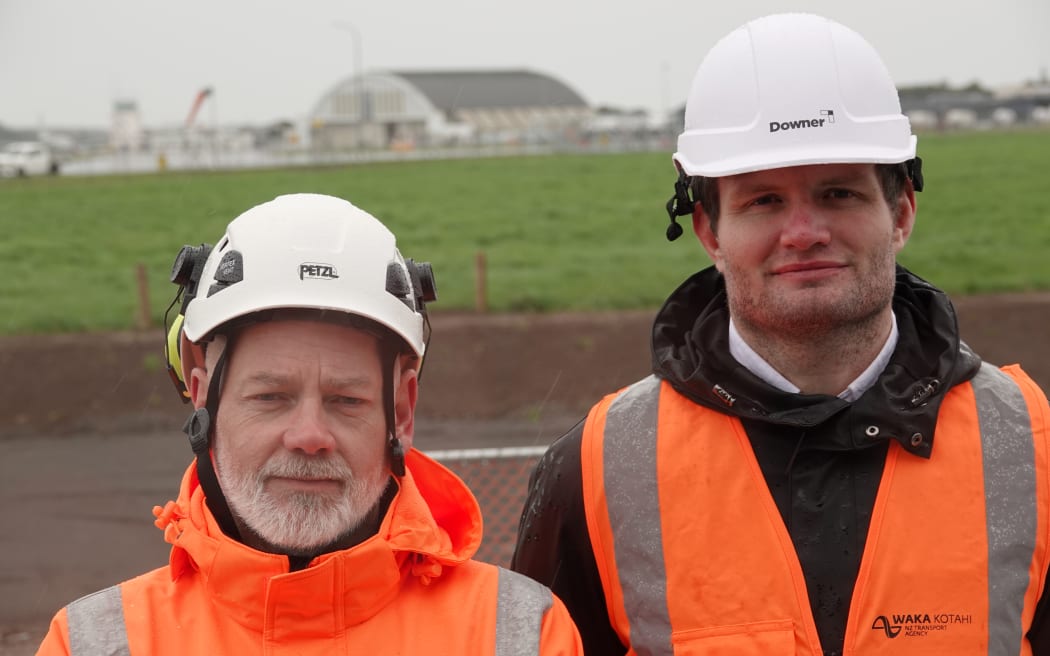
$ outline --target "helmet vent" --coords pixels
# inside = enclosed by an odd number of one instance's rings
[[[400,300],[411,309],[415,310],[411,283],[408,278],[406,270],[400,263],[395,261],[388,264],[386,274],[386,291]]]
[[[243,256],[238,250],[230,250],[224,254],[217,267],[214,275],[215,283],[211,285],[208,291],[209,297],[233,284],[243,280]]]

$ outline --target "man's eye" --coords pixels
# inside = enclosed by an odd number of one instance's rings
[[[846,199],[854,197],[853,192],[847,189],[832,189],[827,192],[828,197],[835,199]]]
[[[357,397],[343,396],[336,397],[337,404],[355,406],[360,404],[364,401]]]
[[[771,194],[767,194],[762,196],[758,197],[751,201],[751,206],[763,206],[773,204],[777,200],[776,196]]]

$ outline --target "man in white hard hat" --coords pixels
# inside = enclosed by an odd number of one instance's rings
[[[913,228],[922,176],[915,142],[889,74],[874,49],[857,32],[814,15],[786,14],[757,19],[732,32],[711,49],[696,73],[674,162],[680,176],[669,209],[671,240],[681,233],[675,217],[691,214],[694,232],[714,263],[675,289],[656,317],[652,335],[653,375],[601,400],[578,426],[553,444],[532,475],[512,567],[549,585],[564,600],[581,631],[588,654],[1050,654],[1046,579],[1050,553],[1050,409],[1043,393],[1020,368],[986,364],[960,340],[955,313],[946,294],[895,263]]]
[[[176,261],[171,279],[181,287],[183,320],[169,342],[169,355],[195,411],[185,427],[196,459],[186,471],[178,499],[155,509],[156,523],[172,547],[169,565],[75,601],[57,614],[38,654],[138,654],[184,656],[191,654],[523,654],[580,655],[580,639],[564,606],[545,587],[517,573],[472,560],[483,536],[479,506],[471,493],[453,473],[412,448],[419,370],[429,336],[425,303],[437,297],[430,265],[402,258],[392,233],[375,218],[343,199],[315,194],[294,194],[258,205],[233,220],[216,246],[184,247]]]

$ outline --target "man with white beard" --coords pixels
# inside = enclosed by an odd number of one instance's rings
[[[430,265],[401,257],[393,234],[376,219],[343,199],[313,194],[284,195],[248,210],[231,222],[217,246],[183,247],[171,272],[183,302],[166,347],[174,382],[195,410],[185,427],[196,458],[185,473],[179,498],[153,511],[172,548],[169,565],[75,601],[57,614],[38,654],[324,654],[339,653],[571,655],[583,653],[579,636],[564,606],[547,588],[513,572],[471,560],[482,539],[479,505],[462,481],[445,468],[412,448],[419,370],[430,334],[425,303],[437,298]]]

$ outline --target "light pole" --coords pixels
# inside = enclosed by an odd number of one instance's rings
[[[366,99],[364,95],[365,91],[362,76],[362,68],[363,50],[361,33],[355,25],[347,21],[337,20],[332,23],[333,27],[350,33],[352,37],[352,43],[354,52],[353,57],[354,94],[356,98],[358,107],[357,112],[359,142],[363,140],[365,122],[369,119]]]
[[[658,124],[662,131],[670,132],[669,105],[669,64],[667,60],[661,60],[661,108],[660,106],[661,115],[658,120]]]

